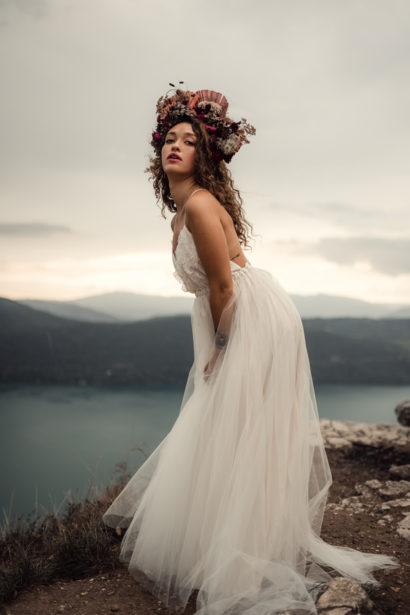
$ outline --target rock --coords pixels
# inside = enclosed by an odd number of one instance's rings
[[[353,421],[333,421],[329,419],[320,419],[320,424],[322,436],[326,446],[330,448],[338,449],[343,448],[350,449],[355,445],[371,447],[377,448],[385,446],[396,448],[408,445],[410,441],[410,430],[406,427],[398,425],[362,423],[357,423]]]
[[[385,510],[389,510],[392,508],[401,507],[405,508],[406,507],[410,507],[410,498],[402,498],[398,499],[390,500],[388,501],[383,503],[380,508],[383,512]]]
[[[397,531],[399,535],[408,540],[410,540],[410,514],[408,514],[399,522],[398,526]]]
[[[342,499],[340,504],[341,508],[350,508],[354,510],[362,510],[364,505],[359,496],[349,496],[351,497],[344,498]]]
[[[340,435],[348,435],[349,433],[349,428],[344,421],[333,420],[332,423],[332,428],[336,430],[339,434]]]
[[[389,472],[392,476],[396,476],[403,479],[410,479],[410,464],[406,464],[404,465],[393,465],[389,468]]]
[[[394,520],[393,519],[392,515],[388,514],[387,514],[377,521],[378,524],[385,527],[386,523],[392,524],[390,523]]]
[[[383,487],[383,483],[377,479],[366,480],[364,483],[357,483],[355,486],[355,492],[361,495],[368,496],[374,491],[379,489]]]
[[[357,483],[354,488],[357,494],[366,496],[370,495],[372,492],[370,488],[364,484],[360,483]]]
[[[378,489],[382,487],[382,484],[380,480],[376,479],[371,479],[366,481],[364,482],[366,483],[363,484],[372,489]]]
[[[385,486],[378,490],[379,494],[386,496],[398,496],[407,495],[410,491],[410,481],[402,480],[397,481],[386,481]]]
[[[395,411],[397,418],[398,422],[402,425],[409,427],[410,425],[410,400],[406,400],[396,406]]]
[[[341,577],[336,577],[329,582],[326,589],[319,598],[316,604],[317,610],[319,615],[352,615],[356,614],[365,615],[377,615],[374,605],[360,584],[347,578]]]
[[[344,449],[352,448],[352,443],[348,440],[344,438],[338,437],[328,437],[327,440],[327,445],[331,447],[336,449],[341,448],[346,448]]]
[[[367,446],[375,446],[375,443],[370,436],[365,436],[359,435],[357,436],[353,436],[350,438],[352,443]]]

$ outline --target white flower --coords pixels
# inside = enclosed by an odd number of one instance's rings
[[[237,133],[232,133],[227,139],[223,140],[220,138],[217,139],[216,142],[218,149],[227,155],[232,154],[236,151],[239,145],[240,141],[240,137]]]

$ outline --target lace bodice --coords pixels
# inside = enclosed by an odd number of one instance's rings
[[[174,275],[181,284],[182,290],[200,295],[208,293],[209,289],[208,279],[197,252],[192,235],[188,228],[184,225],[179,234],[175,254],[172,250],[173,261],[175,270]],[[232,261],[230,261],[232,273],[243,270],[241,267]]]

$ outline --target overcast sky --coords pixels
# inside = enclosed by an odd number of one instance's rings
[[[230,103],[228,114],[232,119],[247,118],[257,129],[229,165],[254,229],[254,242],[247,256],[253,265],[269,270],[290,293],[309,294],[320,292],[383,302],[410,303],[410,2],[403,0],[208,0],[202,3],[185,0],[0,0],[0,207],[0,295],[12,298],[70,299],[117,289],[165,295],[183,294],[172,272],[170,216],[163,220],[145,169],[148,163],[150,135],[155,125],[155,103],[172,82],[183,81],[188,89],[212,89],[224,93]]]

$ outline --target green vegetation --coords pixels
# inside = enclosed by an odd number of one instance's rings
[[[410,319],[331,318],[327,319],[304,319],[304,328],[314,382],[320,384],[328,383],[337,384],[410,384]]]

